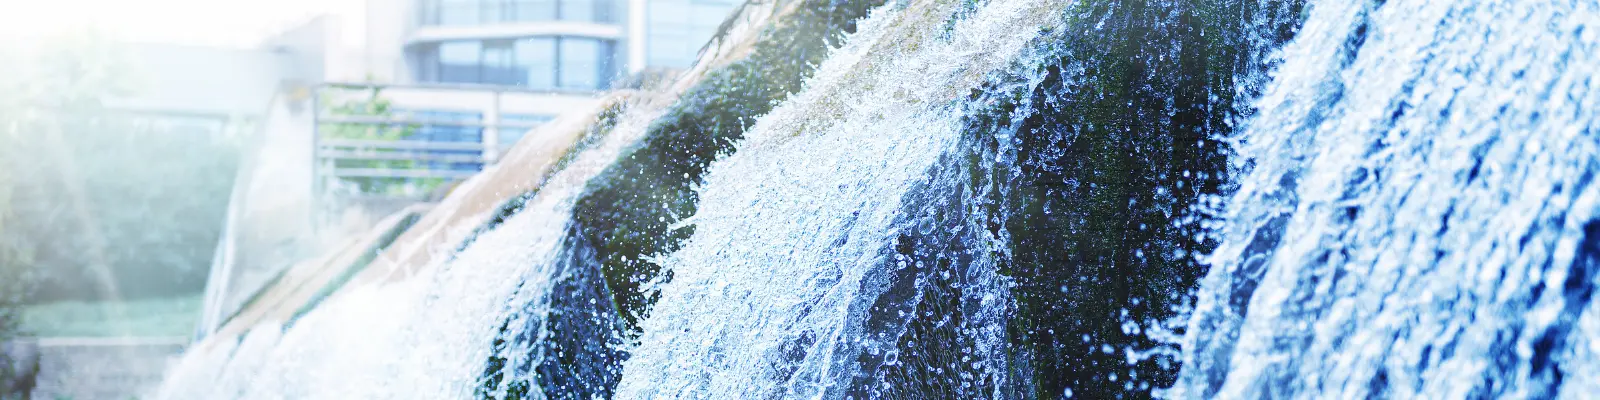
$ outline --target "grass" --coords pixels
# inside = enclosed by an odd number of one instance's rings
[[[202,294],[177,297],[133,300],[114,302],[93,302],[71,301],[28,306],[23,310],[21,327],[24,335],[39,337],[163,337],[192,335],[197,325],[202,304]]]

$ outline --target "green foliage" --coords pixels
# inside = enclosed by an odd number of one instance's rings
[[[1010,398],[1148,398],[1152,389],[1170,385],[1179,366],[1170,353],[1131,358],[1128,352],[1165,347],[1144,330],[1158,329],[1182,307],[1204,269],[1196,258],[1216,245],[1204,236],[1205,199],[1223,194],[1227,152],[1220,142],[1249,110],[1239,106],[1256,92],[1238,79],[1258,80],[1265,71],[1262,54],[1294,33],[1301,1],[1083,1],[1065,10],[1067,28],[1045,35],[1018,64],[967,99],[965,151],[938,164],[927,184],[908,197],[899,226],[931,225],[936,228],[903,231],[894,249],[897,260],[881,267],[894,285],[875,303],[864,336],[898,338],[895,361],[864,353],[857,362],[868,372],[852,383],[852,398],[954,398],[999,392]],[[999,289],[1014,297],[1007,330],[1009,354],[985,364],[965,361],[978,345],[962,327],[981,315],[962,308]],[[1010,280],[1004,288],[975,287],[948,277],[981,276],[989,266],[973,263],[992,243],[1004,246],[985,253]]]
[[[320,130],[327,138],[348,139],[397,140],[406,138],[415,133],[416,126],[387,126],[358,124],[324,123]],[[333,102],[332,96],[324,96],[321,104],[334,103],[328,107],[327,114],[335,116],[386,117],[393,116],[391,101],[383,97],[381,88],[367,91],[367,98],[340,102]]]
[[[353,100],[339,100],[330,93],[321,93],[318,103],[327,106],[324,115],[350,117],[377,117],[388,118],[395,117],[392,101],[383,97],[382,89],[364,89],[366,97]],[[387,125],[324,122],[319,124],[318,131],[323,137],[333,139],[382,140],[401,140],[411,138],[420,127],[415,124]],[[409,191],[431,191],[448,183],[444,178],[403,178],[361,177],[342,179],[354,185],[360,193],[399,195]],[[414,169],[426,167],[424,163],[413,160],[340,160],[335,166],[341,168]],[[349,90],[344,88],[330,88],[334,91]]]
[[[1068,389],[1087,397],[1148,397],[1151,387],[1170,386],[1179,366],[1177,360],[1164,355],[1129,361],[1124,351],[1171,346],[1154,340],[1144,329],[1159,329],[1183,307],[1205,269],[1196,258],[1211,251],[1217,244],[1205,236],[1201,222],[1209,217],[1201,202],[1224,194],[1228,152],[1221,141],[1249,111],[1240,106],[1255,93],[1238,80],[1264,77],[1263,54],[1293,35],[1303,1],[1265,1],[1104,1],[1079,3],[1058,54],[1065,56],[1045,64],[1047,77],[1034,92],[1013,106],[1038,110],[1015,127],[1021,140],[1015,157],[1022,176],[1005,201],[1005,229],[1013,235],[1007,271],[1017,278],[1018,317],[1013,324],[1013,343],[1032,349],[1035,392],[1045,398]]]
[[[551,319],[535,321],[558,335],[536,344],[531,337],[506,337],[507,327],[503,326],[494,346],[499,349],[542,345],[544,354],[561,354],[539,365],[508,365],[505,358],[490,357],[478,396],[485,397],[504,384],[509,399],[523,398],[535,384],[546,393],[572,398],[608,397],[620,375],[620,361],[626,357],[621,340],[638,335],[638,324],[658,296],[644,286],[659,276],[661,268],[650,259],[676,250],[693,229],[670,230],[668,226],[695,212],[698,199],[693,189],[711,162],[732,152],[747,128],[779,102],[800,89],[803,82],[846,32],[855,31],[855,22],[884,1],[843,2],[828,0],[807,0],[798,5],[797,11],[762,32],[750,56],[711,72],[650,125],[644,137],[589,183],[575,207],[566,247],[557,262],[569,270],[569,279],[557,283],[551,296]],[[502,382],[505,369],[536,372],[536,382]],[[723,24],[724,33],[732,26]]]
[[[1255,93],[1267,67],[1264,54],[1293,35],[1303,8],[1302,0],[1186,1],[1078,1],[1063,12],[1068,26],[1035,43],[1031,55],[967,99],[965,150],[941,161],[926,185],[907,197],[899,227],[938,225],[940,229],[910,229],[888,246],[909,268],[880,267],[891,286],[873,306],[861,338],[893,338],[897,360],[864,353],[846,395],[857,398],[962,398],[985,392],[1008,398],[1144,398],[1156,387],[1170,384],[1179,365],[1170,354],[1130,359],[1126,351],[1168,347],[1139,329],[1157,328],[1182,307],[1203,269],[1195,257],[1215,247],[1199,226],[1208,216],[1202,202],[1225,192],[1226,149],[1219,143],[1250,110],[1240,106]],[[533,373],[535,382],[507,382],[515,399],[536,385],[546,392],[581,397],[607,395],[620,370],[592,366],[626,357],[609,334],[631,339],[655,299],[648,282],[669,278],[652,259],[676,250],[694,228],[668,228],[697,209],[694,187],[709,164],[735,149],[746,128],[797,88],[824,54],[831,39],[876,4],[817,1],[801,5],[801,12],[764,33],[752,57],[712,72],[651,126],[643,140],[592,181],[576,205],[567,245],[558,262],[572,273],[551,292],[549,321],[539,320],[553,336],[537,344],[524,337],[496,337],[496,349],[541,347],[540,353],[563,355],[540,365],[507,365],[507,359],[492,357],[485,373],[485,389],[501,386],[503,368]],[[997,322],[969,311],[992,291],[964,286],[977,257],[993,259],[1013,297],[1006,323],[1009,353],[992,365],[968,359],[977,339],[967,329]],[[955,383],[958,376],[978,377],[970,387]],[[610,304],[589,305],[597,295],[611,298]],[[1002,363],[1009,371],[984,370]],[[603,287],[598,295],[580,289]]]
[[[0,274],[37,278],[38,288],[4,288],[8,297],[39,301],[137,298],[201,290],[221,223],[238,158],[238,138],[217,131],[232,121],[184,116],[142,114],[104,108],[102,100],[125,93],[114,47],[91,38],[71,38],[37,45],[37,49],[7,49],[17,62],[8,64],[0,79],[0,169],[8,175],[0,184]],[[7,280],[12,285],[32,283],[33,279]]]
[[[1238,79],[1258,79],[1266,72],[1262,54],[1293,35],[1302,1],[1085,1],[1067,10],[1068,27],[1037,47],[1044,56],[1025,63],[974,97],[974,103],[989,105],[967,118],[970,151],[965,162],[974,182],[963,190],[991,195],[978,203],[989,211],[981,217],[993,238],[1003,238],[1008,248],[997,256],[1001,272],[1013,279],[1014,310],[1008,332],[1016,359],[1026,361],[1013,372],[1027,383],[1023,397],[1055,398],[1067,393],[1086,398],[1147,398],[1153,388],[1171,385],[1179,364],[1170,354],[1129,358],[1128,351],[1167,347],[1145,331],[1160,328],[1184,305],[1204,269],[1196,257],[1215,248],[1200,224],[1208,217],[1202,200],[1224,194],[1227,151],[1220,141],[1249,110],[1240,106],[1255,93]],[[887,374],[903,378],[897,388],[936,388],[916,384],[937,378],[921,375],[918,366],[937,365],[959,349],[929,348],[927,338],[948,334],[935,321],[946,316],[936,312],[913,321],[902,352],[926,356]],[[930,246],[911,252],[927,265],[959,259],[954,252]],[[913,315],[940,309],[937,304],[924,304]],[[1009,143],[997,143],[996,136],[1011,138]]]
[[[699,200],[693,189],[709,165],[719,157],[732,153],[747,128],[781,101],[800,89],[803,82],[847,32],[854,32],[856,21],[884,2],[880,0],[852,2],[813,0],[798,5],[796,11],[762,33],[749,57],[712,72],[675,103],[662,118],[653,122],[642,141],[624,154],[592,182],[575,206],[575,222],[569,236],[580,236],[593,245],[610,295],[631,336],[637,333],[637,325],[657,297],[642,286],[657,277],[661,267],[650,259],[676,250],[692,233],[692,227],[670,231],[668,227],[695,212]]]
[[[74,139],[24,143],[21,147],[40,146],[31,157],[10,158],[13,168],[41,171],[15,186],[13,210],[27,217],[16,220],[17,233],[28,233],[37,266],[47,278],[40,294],[46,299],[66,299],[119,294],[138,297],[199,290],[204,282],[216,240],[219,235],[237,163],[238,143],[209,132],[160,127],[141,128],[128,121],[114,118],[62,116],[75,119],[59,123],[60,134]],[[85,293],[83,289],[98,286],[100,293]]]
[[[627,102],[618,102],[609,106],[598,114],[595,121],[588,126],[585,131],[571,147],[567,148],[560,158],[539,178],[537,183],[527,192],[509,199],[502,203],[485,223],[474,229],[457,247],[457,252],[463,251],[481,235],[500,226],[508,218],[523,209],[527,201],[533,198],[552,176],[564,170],[582,154],[597,145],[611,133],[616,124],[627,108]]]
[[[28,296],[33,278],[28,266],[32,265],[31,256],[18,238],[5,233],[10,230],[10,171],[0,168],[0,342],[5,342],[17,334],[20,322],[19,309]],[[0,148],[5,147],[6,142],[0,139]],[[0,157],[4,156],[4,150],[0,150]],[[6,120],[1,115],[0,120]]]

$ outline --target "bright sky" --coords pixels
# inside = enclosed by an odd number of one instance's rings
[[[359,12],[363,0],[0,0],[0,39],[26,39],[68,32],[96,31],[119,41],[236,46],[250,46],[273,34],[320,14],[330,13],[353,15]]]

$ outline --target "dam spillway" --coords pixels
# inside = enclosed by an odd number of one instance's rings
[[[157,394],[159,398],[935,398],[1583,397],[1598,390],[1600,317],[1591,295],[1600,271],[1599,119],[1600,7],[1591,2],[1333,1],[791,1],[750,3],[738,11],[690,70],[656,86],[616,92],[587,113],[574,113],[532,134],[565,138],[555,151],[520,143],[501,166],[471,179],[389,244],[346,286],[303,312],[254,321],[194,346]]]

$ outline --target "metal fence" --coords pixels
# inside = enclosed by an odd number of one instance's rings
[[[464,179],[493,164],[523,135],[549,120],[563,108],[593,100],[593,95],[556,92],[540,92],[493,86],[462,85],[413,86],[346,84],[328,84],[318,87],[313,139],[314,153],[313,179],[320,194],[336,182],[404,182],[420,179],[451,181]]]

